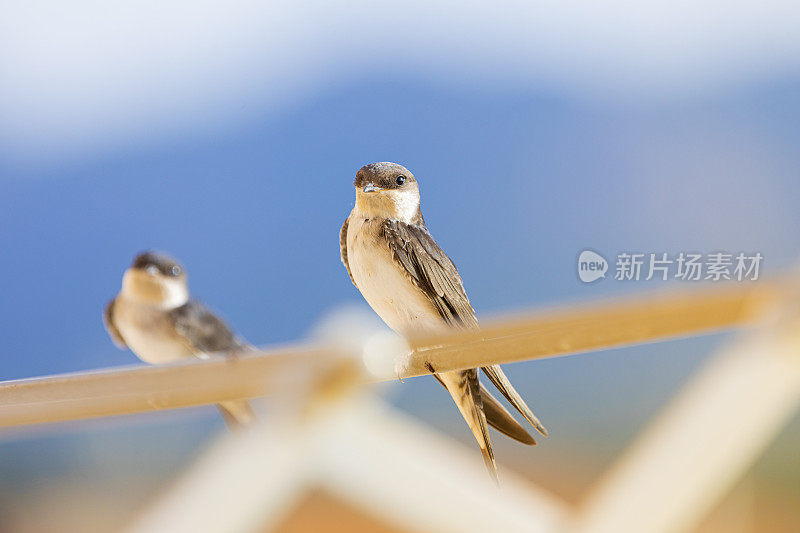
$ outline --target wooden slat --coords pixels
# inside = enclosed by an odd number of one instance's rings
[[[256,397],[288,390],[300,380],[307,380],[333,370],[335,365],[341,363],[341,354],[327,350],[305,347],[279,348],[266,353],[229,360],[223,358],[161,366],[135,366],[12,381],[0,383],[0,427],[60,421],[126,414],[215,403],[226,400]]]
[[[439,372],[589,351],[700,334],[743,325],[755,320],[766,304],[772,303],[789,288],[788,284],[751,283],[732,285],[720,289],[645,295],[534,315],[520,316],[486,322],[480,331],[447,332],[434,336],[410,338],[413,353],[383,353],[379,356],[387,358],[389,371],[380,373],[363,370],[362,381],[377,381],[430,374],[427,362]],[[297,346],[269,349],[231,361],[216,359],[174,365],[130,367],[5,382],[0,383],[0,427],[98,417],[215,403],[230,399],[259,397],[286,390],[311,389],[314,379],[323,379],[342,369],[343,353],[318,347]]]
[[[788,285],[762,283],[673,293],[659,293],[607,301],[578,307],[484,322],[478,331],[447,331],[437,334],[412,337],[408,340],[415,352],[411,357],[398,361],[397,375],[408,377],[430,373],[429,365],[438,371],[470,368],[585,352],[704,334],[744,325],[756,319],[766,307],[774,303],[787,289]]]

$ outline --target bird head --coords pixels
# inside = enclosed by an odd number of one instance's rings
[[[399,220],[410,224],[418,216],[420,203],[420,196],[418,184],[412,173],[404,167],[398,164],[387,162],[379,162],[366,165],[357,172],[354,182],[356,190],[356,208],[367,216],[374,216]]]
[[[186,303],[189,297],[187,279],[184,269],[176,260],[163,253],[151,251],[146,251],[137,255],[131,265],[126,271],[123,277],[122,291],[123,295],[137,301],[166,309],[178,307]]]

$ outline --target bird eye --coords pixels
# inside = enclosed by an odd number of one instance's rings
[[[178,276],[182,273],[182,269],[178,266],[173,266],[170,271],[170,272],[173,277],[177,277]]]
[[[405,182],[406,178],[402,175],[398,175],[395,180],[397,185],[400,186],[402,186]]]

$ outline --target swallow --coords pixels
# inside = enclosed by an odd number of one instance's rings
[[[401,335],[444,328],[478,328],[478,322],[455,265],[429,232],[421,213],[419,185],[412,173],[398,163],[380,162],[364,166],[357,172],[354,182],[356,195],[355,206],[339,231],[341,259],[353,283],[371,307],[391,329]],[[490,474],[497,480],[495,460],[486,423],[508,436],[527,445],[537,444],[532,436],[480,382],[477,368],[468,370],[434,373],[435,377],[449,392],[477,441]],[[481,369],[512,406],[544,436],[548,435],[547,431],[511,384],[498,364]]]
[[[231,356],[252,347],[236,336],[226,324],[203,304],[190,298],[186,274],[182,266],[174,259],[163,253],[148,251],[138,254],[123,276],[121,289],[116,297],[106,305],[103,317],[105,326],[113,342],[121,349],[129,348],[141,360],[150,364],[163,364],[193,358],[208,359],[211,354],[219,353]],[[248,424],[255,419],[254,413],[248,402],[244,400],[222,402],[217,406],[229,428],[237,428]]]

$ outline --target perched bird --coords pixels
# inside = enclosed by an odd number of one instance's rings
[[[104,324],[112,340],[121,349],[130,348],[142,361],[152,364],[170,363],[189,357],[208,358],[210,354],[220,352],[232,356],[250,346],[237,338],[223,321],[200,302],[190,299],[185,271],[177,261],[162,253],[148,251],[137,255],[129,268],[125,271],[120,292],[105,308]],[[218,407],[227,425],[232,428],[242,426],[254,420],[255,416],[248,402],[244,400],[222,402]]]
[[[395,163],[381,162],[364,166],[357,172],[354,183],[356,194],[355,206],[341,228],[340,239],[341,258],[353,283],[373,309],[391,329],[402,335],[418,331],[440,329],[444,326],[459,328],[478,328],[478,322],[456,267],[429,232],[420,209],[420,193],[416,178],[404,167]],[[508,436],[530,446],[536,442],[525,429],[479,381],[477,369],[433,374],[449,392],[478,442],[490,474],[496,479],[496,467],[486,423]],[[514,388],[498,365],[481,368],[489,379],[517,410],[542,434],[547,436],[547,432]]]

